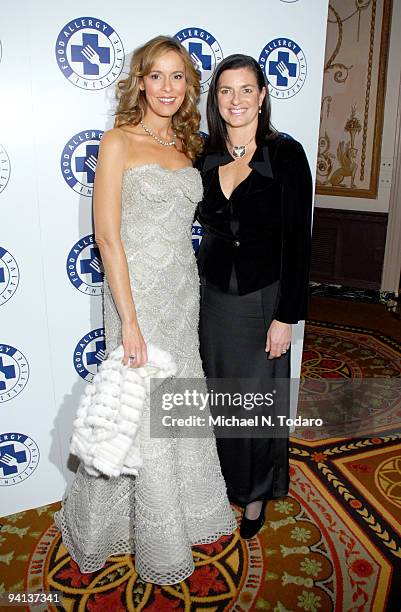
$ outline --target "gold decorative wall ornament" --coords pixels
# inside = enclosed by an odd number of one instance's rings
[[[331,0],[329,7],[325,67],[321,108],[316,193],[324,195],[340,195],[354,197],[375,198],[377,194],[380,160],[389,38],[392,0]]]

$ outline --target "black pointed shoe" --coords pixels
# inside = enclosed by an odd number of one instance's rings
[[[263,500],[262,507],[259,516],[255,519],[248,519],[245,515],[245,510],[243,515],[240,527],[240,537],[243,539],[249,539],[255,536],[263,526],[265,522],[265,511],[268,500]]]

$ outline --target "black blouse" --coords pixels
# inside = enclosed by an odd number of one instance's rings
[[[196,164],[202,173],[204,196],[197,209],[196,217],[205,230],[198,254],[198,265],[201,276],[224,292],[228,292],[233,265],[236,276],[239,296],[257,290],[280,280],[280,295],[274,318],[282,322],[295,323],[306,317],[308,297],[308,284],[311,236],[312,180],[307,158],[300,143],[288,136],[280,134],[267,140],[265,146],[257,148],[249,164],[252,169],[250,174],[233,192],[228,200],[224,195],[220,186],[218,167],[230,163],[233,159],[227,151],[203,155]]]

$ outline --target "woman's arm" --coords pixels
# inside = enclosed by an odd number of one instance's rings
[[[313,187],[310,169],[305,153],[301,144],[295,140],[288,138],[281,144],[280,158],[280,180],[282,185],[281,204],[282,230],[282,242],[280,288],[280,296],[275,318],[279,321],[287,323],[296,323],[300,320],[305,319],[307,312],[310,258],[311,246],[311,226]]]
[[[122,325],[122,339],[124,350],[123,363],[136,367],[142,366],[147,360],[147,352],[145,343],[138,325],[134,301],[132,295],[127,261],[120,234],[121,218],[121,200],[122,180],[125,158],[125,147],[124,136],[116,130],[111,130],[103,135],[101,142],[96,172],[94,192],[94,213],[95,239],[100,251],[106,275]],[[129,355],[135,355],[135,360],[129,360]]]
[[[282,150],[277,153],[280,157],[281,204],[282,228],[280,295],[275,317],[267,333],[266,349],[269,353],[269,358],[278,357],[289,348],[291,340],[291,324],[305,318],[307,309],[310,252],[311,246],[311,221],[313,186],[308,162],[302,146],[295,140],[287,138],[280,145]]]

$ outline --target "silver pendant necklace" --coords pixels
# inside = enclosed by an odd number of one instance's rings
[[[239,159],[245,156],[246,154],[246,147],[253,141],[254,137],[253,135],[252,137],[246,144],[237,146],[234,146],[228,138],[227,137],[227,141],[231,148],[231,153],[233,158],[235,159]]]
[[[140,122],[141,126],[148,135],[152,137],[155,141],[164,146],[168,147],[176,145],[176,135],[175,132],[172,141],[168,141],[161,139],[153,133],[151,129],[145,125],[141,120]]]

